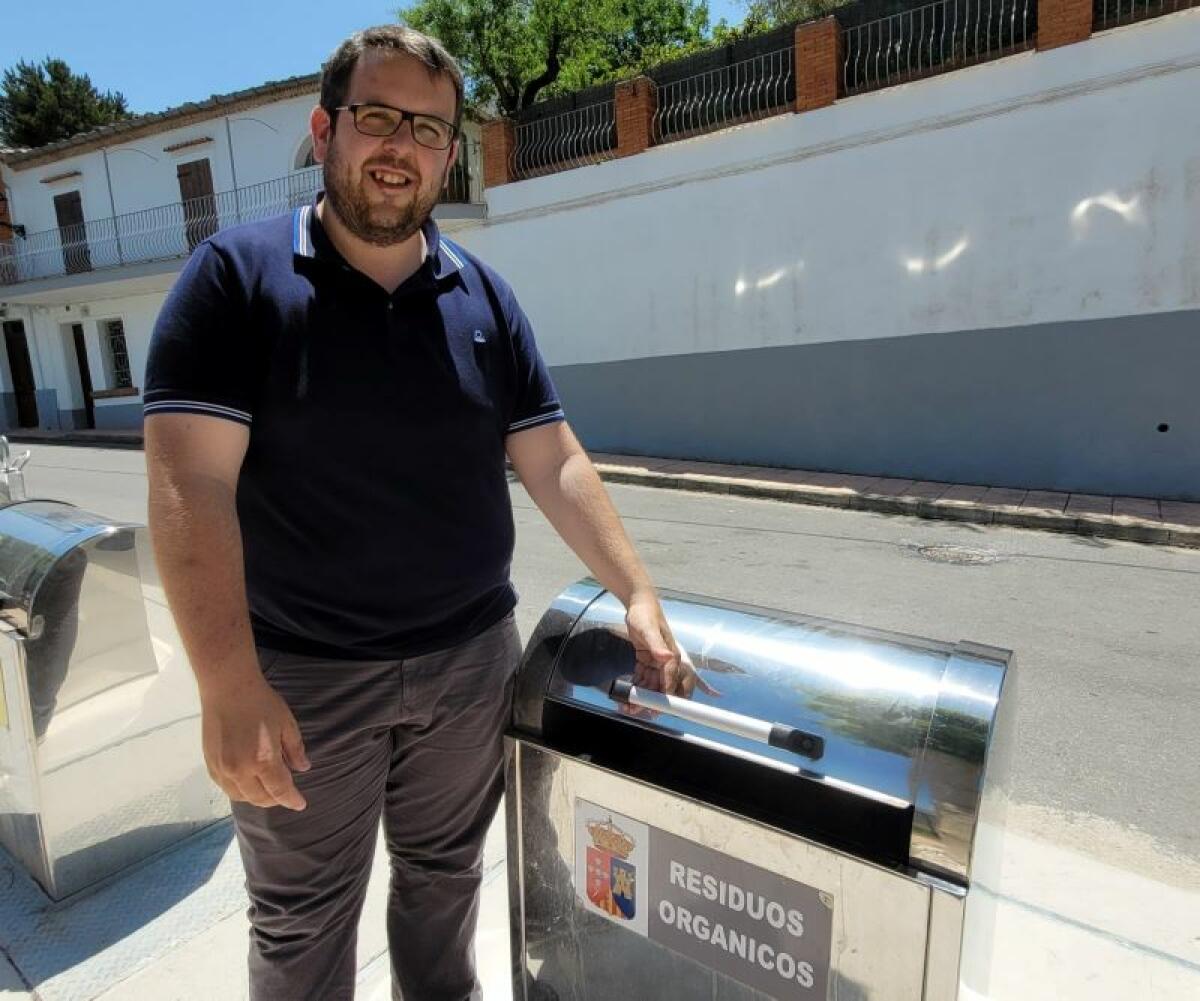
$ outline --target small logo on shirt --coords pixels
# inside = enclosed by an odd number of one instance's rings
[[[482,330],[476,329],[473,333],[473,341],[478,344],[483,344],[487,342],[487,337]]]

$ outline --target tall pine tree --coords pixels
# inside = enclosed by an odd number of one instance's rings
[[[21,61],[14,67],[5,71],[0,88],[0,142],[13,147],[39,147],[103,125],[132,117],[120,92],[99,92],[87,76],[74,73],[64,60],[48,57],[40,63]]]

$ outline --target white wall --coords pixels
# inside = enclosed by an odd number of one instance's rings
[[[10,308],[10,318],[23,319],[30,346],[35,378],[39,389],[57,389],[59,410],[81,410],[84,404],[78,389],[77,369],[73,343],[69,333],[63,335],[63,328],[75,323],[83,325],[93,389],[99,391],[112,388],[103,340],[104,320],[119,319],[123,322],[134,385],[141,392],[150,335],[166,294],[165,290],[120,297],[83,299],[69,305],[21,307]],[[95,401],[98,408],[140,404],[140,396]],[[10,389],[11,383],[6,379],[3,389]]]
[[[1190,11],[1099,35],[1086,43],[1020,56],[844,101],[818,112],[776,118],[648,151],[627,159],[489,190],[488,222],[460,238],[513,282],[552,365],[1006,327],[1197,308],[1200,295],[1200,11]]]
[[[244,187],[292,173],[295,154],[308,131],[308,116],[319,94],[305,95],[229,114],[229,134],[233,141],[234,160],[232,168],[225,116],[123,142],[116,141],[107,149],[112,185],[112,201],[110,205],[103,153],[99,150],[26,169],[3,168],[3,177],[9,189],[13,219],[34,233],[58,228],[52,196],[79,189],[86,221],[111,217],[114,204],[117,215],[179,202],[177,164],[206,157],[210,162],[215,192],[231,190],[235,169],[238,185]],[[213,141],[168,153],[163,147],[207,137]],[[44,185],[41,179],[77,169],[83,175]]]
[[[181,200],[176,168],[180,163],[201,159],[209,159],[215,193],[233,190],[235,172],[238,187],[245,188],[293,173],[297,154],[309,133],[309,116],[320,94],[316,92],[259,106],[227,116],[220,117],[126,142],[116,142],[107,149],[113,196],[110,202],[103,152],[98,150],[24,170],[0,165],[0,174],[8,188],[12,218],[31,234],[58,229],[53,202],[54,195],[80,190],[84,219],[90,221],[111,218],[114,209],[118,216],[146,209],[177,204]],[[213,141],[168,153],[163,148],[203,137]],[[464,124],[467,140],[477,143],[480,129],[473,121]],[[77,170],[82,174],[46,185],[42,179]],[[472,171],[481,174],[481,164],[472,163]],[[230,136],[234,152],[230,162]]]
[[[279,101],[179,128],[24,170],[0,165],[0,177],[8,186],[13,220],[26,227],[27,239],[15,241],[20,277],[26,279],[62,275],[64,260],[53,196],[79,190],[86,227],[87,252],[92,268],[103,269],[140,261],[187,254],[188,246],[177,173],[178,164],[207,158],[216,195],[239,188],[240,195],[218,197],[215,204],[221,227],[274,210],[295,193],[278,184],[254,191],[255,186],[294,174],[298,156],[309,135],[309,115],[319,95],[314,93]],[[465,139],[477,153],[479,127],[473,121],[464,125]],[[210,140],[168,153],[166,147],[195,140]],[[481,177],[481,165],[475,155],[469,166],[474,177]],[[76,171],[80,174],[47,184],[45,179]],[[306,195],[312,178],[305,181],[300,192]],[[158,210],[147,215],[129,215],[149,209]],[[115,227],[110,221],[114,214],[120,219]]]
[[[62,325],[80,321],[84,326],[94,390],[109,388],[99,323],[110,316],[122,318],[136,387],[140,387],[150,333],[174,274],[134,279],[117,266],[115,241],[95,240],[89,228],[89,256],[97,270],[73,292],[51,291],[47,299],[56,305],[9,305],[9,318],[24,320],[38,388],[57,390],[59,410],[82,409],[72,339],[62,333]],[[116,211],[120,214],[163,206],[179,207],[176,163],[205,156],[211,161],[215,191],[227,191],[233,186],[223,117],[108,148]],[[243,189],[293,173],[296,156],[308,134],[308,116],[319,95],[315,93],[269,104],[230,116],[238,185]],[[110,213],[102,152],[97,151],[22,172],[0,167],[9,189],[14,219],[34,235],[41,229],[58,230],[52,196],[63,191],[80,190],[86,220],[108,220]],[[36,275],[61,275],[64,258],[56,238],[38,259]],[[161,228],[156,240],[175,240],[174,252],[182,258],[187,252],[181,215]],[[129,235],[147,227],[137,219],[121,221],[126,257],[146,245]],[[163,147],[201,136],[212,136],[215,141],[173,154],[164,153]],[[140,396],[96,401],[97,410],[140,406]],[[44,186],[39,179],[77,169],[83,176]],[[12,388],[4,352],[0,351],[0,392]],[[464,123],[465,141],[478,145],[479,126],[473,121]],[[472,175],[480,177],[483,167],[476,156],[471,163]],[[472,224],[470,219],[455,219],[447,224],[456,229]],[[32,277],[28,267],[23,266],[22,277]],[[30,244],[17,240],[18,251]],[[222,226],[236,221],[222,217]],[[145,293],[147,282],[155,289]]]

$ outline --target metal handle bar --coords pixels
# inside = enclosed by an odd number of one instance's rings
[[[624,678],[612,681],[609,694],[615,701],[678,717],[692,722],[790,751],[813,760],[819,760],[824,754],[824,739],[818,735],[783,724],[770,722],[682,698],[640,688]]]

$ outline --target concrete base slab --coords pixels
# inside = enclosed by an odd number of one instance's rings
[[[223,1001],[243,1001],[249,996],[246,960],[249,924],[244,914],[236,913],[225,918],[137,974],[119,982],[98,996],[95,1001],[212,1001],[219,998]]]
[[[246,967],[249,928],[240,856],[226,821],[107,884],[62,904],[54,904],[4,855],[0,859],[13,885],[0,898],[0,945],[19,966],[15,967],[0,954],[0,1000],[23,1001],[238,1001],[249,996]],[[507,1001],[511,991],[503,804],[489,831],[484,853],[485,882],[476,947],[481,980],[489,1001]],[[385,921],[390,865],[380,832],[358,936],[359,998],[391,1000]],[[33,983],[35,994],[25,987],[26,979]]]
[[[34,1001],[34,995],[27,990],[22,979],[15,968],[4,958],[0,955],[0,998],[4,1001]]]

